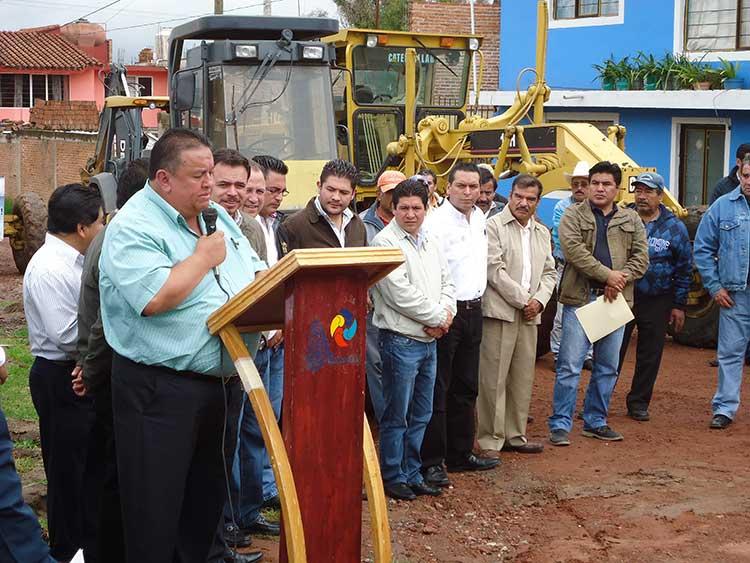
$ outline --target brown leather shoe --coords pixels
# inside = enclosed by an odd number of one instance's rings
[[[487,449],[483,450],[481,450],[481,457],[489,459],[501,459],[501,455],[499,450]]]
[[[535,442],[527,442],[521,445],[513,445],[509,443],[504,444],[502,450],[520,453],[531,454],[541,453],[544,448],[543,444]]]

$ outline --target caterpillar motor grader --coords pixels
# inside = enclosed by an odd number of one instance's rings
[[[550,89],[545,80],[548,10],[547,0],[538,0],[536,67],[523,70],[533,78],[525,91],[518,90],[513,104],[501,114],[490,117],[470,115],[469,90],[477,92],[481,89],[483,60],[480,37],[472,35],[455,35],[349,29],[324,39],[335,47],[337,63],[347,71],[337,94],[336,119],[340,155],[356,164],[363,175],[357,197],[361,201],[374,198],[376,178],[383,169],[396,168],[410,176],[420,169],[429,168],[437,175],[439,189],[444,188],[449,171],[459,161],[487,162],[493,166],[495,178],[506,179],[523,172],[537,176],[544,186],[544,194],[569,189],[565,176],[579,161],[596,162],[606,160],[619,164],[624,172],[617,199],[621,205],[633,202],[633,180],[639,173],[656,169],[642,166],[625,153],[625,128],[620,125],[609,126],[605,134],[592,124],[545,122],[544,103],[549,99]],[[674,339],[689,345],[710,346],[715,338],[717,312],[696,271],[690,294],[685,327]],[[664,204],[685,221],[691,236],[695,231],[700,215],[682,208],[671,192],[665,191]],[[478,78],[473,72],[478,66]]]

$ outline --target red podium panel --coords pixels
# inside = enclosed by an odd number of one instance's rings
[[[285,313],[285,364],[283,436],[295,480],[303,523],[308,562],[361,562],[362,452],[362,432],[364,407],[367,277],[363,271],[338,269],[321,276],[315,272],[302,272],[286,286]],[[283,547],[281,561],[287,561]]]

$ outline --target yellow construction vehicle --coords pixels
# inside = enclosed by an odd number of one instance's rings
[[[363,174],[357,196],[359,202],[375,197],[375,180],[383,169],[398,168],[408,176],[423,168],[430,168],[438,177],[438,189],[442,189],[452,167],[459,161],[487,162],[493,166],[495,177],[502,180],[520,173],[528,173],[539,177],[544,187],[544,194],[569,189],[565,176],[579,161],[596,162],[606,160],[619,164],[624,173],[617,200],[623,205],[633,202],[633,179],[641,172],[656,170],[636,163],[625,151],[626,127],[613,124],[605,133],[589,123],[545,123],[544,104],[549,98],[550,89],[545,80],[548,10],[547,0],[538,0],[536,66],[523,70],[517,84],[528,74],[532,82],[523,92],[518,85],[514,103],[500,115],[485,118],[472,112],[468,95],[481,89],[483,60],[480,37],[471,35],[434,34],[358,29],[344,30],[323,39],[335,47],[337,64],[346,70],[337,91],[334,85],[339,155],[355,163]],[[695,271],[688,304],[685,327],[674,339],[688,345],[709,346],[715,343],[718,316],[716,308]],[[692,237],[700,218],[700,210],[683,208],[667,189],[664,204],[685,221]]]

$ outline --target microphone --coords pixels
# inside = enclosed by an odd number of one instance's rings
[[[211,235],[216,232],[216,223],[218,216],[218,211],[214,208],[209,206],[201,212],[206,228],[206,235]],[[213,268],[213,272],[219,286],[221,287],[220,278],[220,274],[218,266]]]
[[[212,207],[208,207],[202,211],[202,216],[205,224],[206,230],[206,235],[210,235],[216,232],[216,223],[218,216],[218,211]]]

